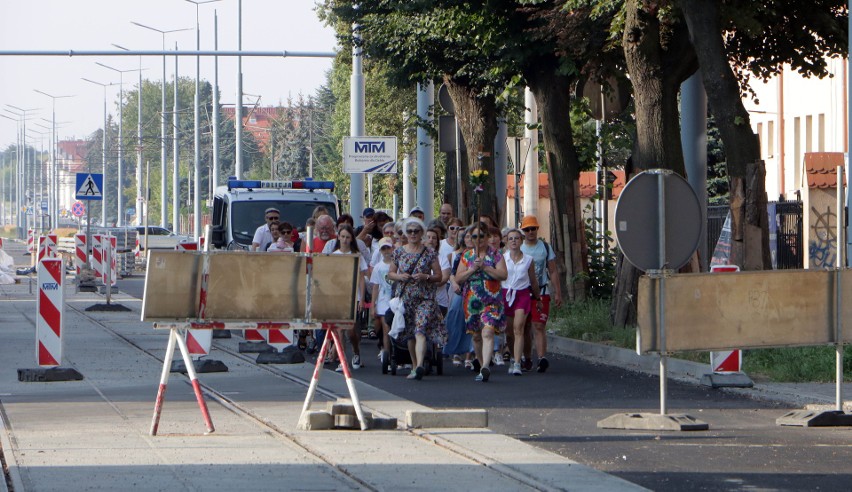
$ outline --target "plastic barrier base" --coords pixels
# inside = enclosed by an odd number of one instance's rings
[[[600,428],[634,430],[653,430],[676,431],[685,431],[708,430],[710,425],[685,414],[662,414],[640,413],[630,413],[626,414],[616,414],[599,421],[596,426]]]
[[[818,427],[852,426],[852,414],[848,414],[838,410],[824,411],[820,412],[811,410],[796,410],[788,413],[776,419],[776,425],[783,426]]]
[[[254,353],[275,352],[275,350],[272,346],[265,342],[240,342],[238,351],[241,353]]]
[[[71,368],[55,367],[51,368],[46,368],[18,369],[18,382],[49,382],[72,381],[78,381],[84,379],[83,375],[75,369]]]
[[[212,333],[212,338],[215,339],[228,339],[232,338],[232,335],[230,330],[213,330]]]
[[[222,361],[210,359],[199,360],[193,360],[193,365],[195,372],[200,373],[228,372],[228,368]],[[187,369],[185,363],[181,360],[176,360],[172,362],[170,372],[175,372],[185,374],[187,374]]]
[[[90,312],[94,311],[99,312],[122,312],[131,311],[131,309],[119,304],[113,303],[108,304],[96,304],[85,308],[85,311]]]
[[[703,375],[700,382],[702,385],[709,386],[713,388],[733,387],[736,388],[752,388],[754,385],[753,381],[744,373],[727,373],[723,374],[717,373],[713,373]]]
[[[295,346],[289,346],[284,348],[281,352],[263,352],[259,354],[256,360],[256,364],[296,364],[305,362],[305,358],[301,351],[299,351]]]

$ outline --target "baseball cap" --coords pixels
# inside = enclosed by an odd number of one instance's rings
[[[371,217],[372,216],[376,213],[374,209],[369,207],[368,207],[363,210],[362,217],[367,218]]]
[[[280,211],[276,208],[272,207],[265,209],[265,214],[267,214],[271,212],[274,212],[280,214]]]
[[[523,218],[521,224],[521,229],[525,229],[531,227],[540,227],[536,216],[532,215],[528,215]]]
[[[424,213],[423,209],[421,207],[417,206],[415,206],[415,207],[411,209],[409,215],[412,215],[417,212],[422,213]]]
[[[390,238],[384,237],[379,241],[379,248],[381,249],[385,247],[391,247],[391,249],[394,245],[393,241]]]

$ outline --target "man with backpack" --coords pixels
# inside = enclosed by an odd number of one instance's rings
[[[522,219],[521,229],[526,237],[521,247],[522,252],[532,257],[541,295],[541,303],[536,303],[527,320],[525,328],[524,358],[521,362],[523,371],[530,371],[532,367],[532,341],[529,337],[533,337],[538,358],[537,372],[545,373],[549,366],[549,362],[546,357],[547,351],[547,334],[545,329],[549,314],[552,297],[553,306],[560,306],[562,302],[561,288],[558,280],[555,260],[556,256],[551,246],[545,240],[538,238],[539,223],[535,215],[527,215]]]

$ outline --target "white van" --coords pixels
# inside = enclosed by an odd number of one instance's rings
[[[265,224],[265,210],[273,206],[280,211],[281,222],[285,221],[302,231],[317,206],[324,206],[335,220],[339,214],[339,205],[337,197],[333,193],[335,183],[328,181],[298,180],[284,181],[238,180],[232,176],[226,186],[220,186],[215,190],[211,220],[212,224],[212,244],[214,248],[233,250],[249,250],[256,230],[261,225]]]

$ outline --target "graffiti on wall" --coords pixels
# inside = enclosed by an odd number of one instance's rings
[[[818,211],[816,207],[811,207],[812,224],[809,236],[809,246],[810,268],[834,268],[836,264],[837,252],[836,219],[836,214],[832,211],[830,206],[826,205],[824,212]]]

